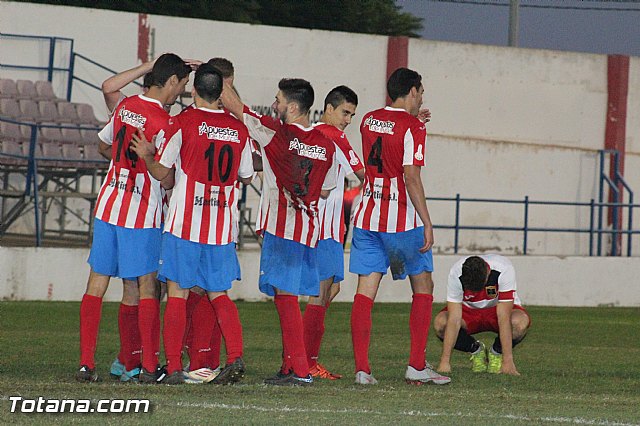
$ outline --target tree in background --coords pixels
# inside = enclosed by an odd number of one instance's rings
[[[84,7],[90,2],[92,8],[204,19],[245,23],[373,34],[418,37],[417,32],[422,29],[422,19],[401,10],[394,0],[194,0],[190,1],[178,0],[122,0],[115,2],[108,0],[96,0],[92,2],[81,0],[29,0],[30,3],[37,3]]]

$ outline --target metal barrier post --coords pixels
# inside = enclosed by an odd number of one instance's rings
[[[73,80],[75,64],[75,60],[76,54],[73,49],[73,43],[72,41],[71,48],[70,61],[69,66],[69,70],[67,90],[67,101],[71,103],[71,97],[73,84]]]
[[[529,196],[527,195],[524,199],[524,235],[523,250],[523,254],[526,255],[527,253],[527,245],[528,227],[528,223],[529,201]]]
[[[49,54],[48,75],[48,82],[52,82],[54,64],[55,48],[56,39],[57,38],[53,37],[49,39]]]
[[[599,191],[598,218],[598,223],[597,250],[597,255],[600,256],[602,255],[602,226],[603,204],[604,188],[603,184],[604,176],[604,156],[605,152],[602,150],[599,151],[600,161],[600,168]]]
[[[590,201],[590,217],[589,238],[589,256],[593,256],[593,241],[594,225],[595,207],[595,203],[593,197]]]
[[[454,253],[457,254],[458,252],[459,230],[459,224],[460,202],[460,194],[458,193],[456,194],[455,203],[455,216],[454,239]]]

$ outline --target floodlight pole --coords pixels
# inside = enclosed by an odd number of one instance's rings
[[[518,47],[519,20],[518,14],[519,8],[519,0],[510,0],[509,26],[508,46]]]

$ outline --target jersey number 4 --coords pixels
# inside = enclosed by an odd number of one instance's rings
[[[380,135],[373,144],[369,153],[367,160],[367,165],[373,166],[377,167],[377,173],[383,173],[382,148],[382,138]]]
[[[218,155],[217,162],[218,172],[221,183],[225,183],[228,179],[231,173],[233,162],[233,150],[230,146],[225,144],[222,147]],[[213,171],[215,156],[215,144],[211,142],[204,155],[205,159],[208,160],[208,180],[213,181]]]

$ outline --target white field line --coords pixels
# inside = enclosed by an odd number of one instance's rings
[[[333,413],[356,414],[371,414],[389,416],[423,417],[430,418],[440,417],[447,418],[454,418],[459,417],[485,419],[489,418],[498,420],[502,419],[526,422],[540,422],[540,421],[557,423],[583,425],[610,426],[638,426],[638,423],[626,423],[596,420],[582,418],[564,417],[533,417],[507,414],[501,415],[498,414],[494,415],[484,413],[442,412],[427,412],[416,410],[393,412],[385,412],[363,409],[322,409],[291,407],[284,406],[280,407],[266,407],[249,404],[234,405],[219,403],[193,403],[179,402],[175,405],[182,407],[212,409],[243,410],[263,412],[304,413]]]

